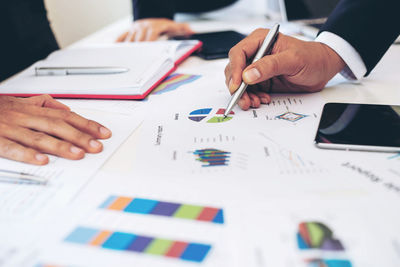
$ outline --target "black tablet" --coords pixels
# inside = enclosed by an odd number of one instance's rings
[[[340,103],[327,103],[324,107],[314,143],[320,148],[354,150],[361,150],[387,152],[400,152],[400,106],[391,105],[358,104]]]
[[[202,48],[195,54],[201,57],[208,60],[223,58],[227,58],[228,56],[229,50],[239,42],[247,36],[235,31],[219,31],[217,32],[212,32],[195,34],[187,36],[179,36],[171,38],[177,40],[200,40],[203,44]]]

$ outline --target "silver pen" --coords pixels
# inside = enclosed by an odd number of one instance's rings
[[[0,169],[0,182],[12,183],[19,184],[29,184],[46,185],[49,179],[35,175],[32,175],[27,173]]]
[[[115,74],[124,73],[129,71],[129,69],[128,68],[118,67],[37,67],[36,66],[35,71],[36,76],[55,76],[78,75],[96,75]]]
[[[257,52],[252,62],[253,63],[254,63],[263,57],[264,55],[270,51],[274,44],[277,39],[279,33],[279,29],[280,25],[279,24],[275,24],[271,29],[265,38],[261,46]],[[241,85],[233,95],[224,113],[224,115],[226,118],[240,99],[245,91],[248,85],[242,81]]]

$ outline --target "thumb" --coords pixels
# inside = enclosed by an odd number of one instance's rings
[[[271,55],[268,55],[264,57],[252,64],[247,67],[243,72],[243,79],[245,83],[250,84],[256,84],[268,80],[273,77],[281,75],[292,75],[296,74],[298,69],[302,68],[301,62],[297,60],[291,53],[287,52],[283,52],[275,54]]]

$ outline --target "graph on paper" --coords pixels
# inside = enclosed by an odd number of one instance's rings
[[[200,162],[202,167],[215,167],[228,166],[230,161],[231,156],[231,152],[224,151],[216,149],[210,148],[206,148],[208,149],[200,149],[193,152],[193,153],[196,157],[196,160]]]
[[[112,210],[121,212],[155,216],[161,216],[165,217],[190,220],[206,222],[218,224],[224,224],[224,219],[223,210],[219,208],[172,202],[161,201],[149,199],[125,197],[123,196],[111,196],[103,202],[99,208],[101,209]]]
[[[229,116],[225,117],[224,115],[225,109],[220,108],[216,111],[215,112],[213,108],[201,108],[203,109],[198,109],[191,112],[188,117],[191,120],[196,122],[200,122],[204,121],[208,123],[220,123],[230,121],[235,113],[233,111],[228,114],[232,116]]]
[[[329,258],[325,258],[322,253],[321,256],[317,258],[306,259],[307,266],[312,267],[316,266],[329,267],[352,267],[352,263],[348,260],[343,258],[343,254],[335,254],[335,252],[342,253],[346,250],[345,249],[341,241],[335,237],[334,233],[326,224],[319,222],[301,222],[298,227],[298,231],[296,235],[297,243],[298,247],[300,251],[311,250],[317,250],[321,251],[330,252]]]
[[[315,101],[310,99],[314,96],[308,96],[296,97],[284,95],[273,95],[270,103],[265,105],[261,105],[260,109],[253,109],[252,112],[254,118],[263,118],[269,121],[282,121],[291,122],[295,124],[299,122],[307,121],[308,118],[318,119],[319,105],[315,105]]]
[[[340,241],[334,238],[333,231],[329,227],[322,223],[318,222],[303,222],[299,224],[297,236],[297,241],[299,249],[305,250],[308,249],[318,249],[330,251],[343,251],[344,247]]]
[[[123,232],[119,232],[85,227],[77,227],[63,240],[66,242],[112,250],[119,251],[123,251],[129,253],[138,253],[162,257],[167,257],[185,261],[196,262],[198,263],[203,262],[212,247],[211,245],[192,242],[174,240]]]
[[[292,122],[296,122],[309,116],[307,115],[305,115],[289,111],[275,117],[278,118],[276,119],[283,120]]]
[[[191,83],[199,79],[202,76],[198,75],[182,74],[175,73],[167,77],[160,85],[156,87],[152,93],[153,94],[158,95],[173,91],[179,88],[184,85]]]

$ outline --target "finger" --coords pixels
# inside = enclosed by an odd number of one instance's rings
[[[160,36],[160,32],[157,30],[153,29],[149,29],[147,32],[147,35],[145,40],[148,41],[153,41],[157,40]]]
[[[75,128],[63,120],[58,118],[52,118],[41,116],[31,115],[27,116],[26,114],[20,114],[14,116],[14,122],[17,126],[28,128],[48,134],[71,143],[81,148],[90,153],[98,153],[102,151],[103,145],[98,141],[88,134]]]
[[[187,35],[194,34],[194,32],[188,24],[184,23],[180,23],[178,24],[177,25],[177,26],[175,30],[175,34],[180,35]]]
[[[5,138],[0,137],[0,157],[21,162],[38,165],[44,165],[49,162],[49,158],[45,155],[38,152],[33,149],[25,147],[15,142],[9,140]]]
[[[264,92],[260,91],[256,91],[255,94],[260,100],[262,104],[267,104],[271,102],[271,96],[268,94]]]
[[[250,98],[251,107],[254,108],[259,108],[261,104],[261,102],[258,96],[255,94],[251,92],[248,92],[248,94]]]
[[[245,111],[249,109],[251,105],[251,102],[250,97],[249,97],[247,92],[245,92],[242,96],[238,103],[239,107],[243,110],[245,110]]]
[[[40,117],[50,118],[55,119],[62,120],[69,124],[73,127],[80,131],[88,134],[97,139],[107,139],[111,137],[112,133],[109,129],[102,125],[94,121],[85,118],[73,112],[64,110],[59,110],[47,108],[33,107],[22,107],[21,111]]]
[[[257,96],[262,104],[266,104],[270,103],[271,99],[271,97],[268,92],[270,91],[270,87],[269,89],[270,84],[268,80],[267,82],[260,83],[255,85],[248,86],[247,91]]]
[[[296,58],[291,52],[283,52],[277,54],[269,55],[262,58],[256,62],[250,65],[244,70],[243,75],[243,79],[246,83],[251,84],[255,84],[272,78],[273,77],[281,75],[294,75],[298,73],[302,68],[303,64],[300,59]]]
[[[142,27],[138,29],[135,33],[135,37],[134,41],[137,42],[141,42],[145,40],[147,34],[148,28],[146,27]]]
[[[135,42],[136,34],[136,30],[133,30],[133,31],[129,33],[128,37],[126,38],[125,42]]]
[[[50,154],[69,159],[75,160],[82,159],[85,154],[84,150],[69,143],[58,139],[48,135],[42,132],[33,131],[29,129],[17,126],[3,124],[1,128],[1,135],[6,138],[10,140],[18,143],[26,147],[28,147],[40,152]]]
[[[56,109],[66,110],[70,110],[70,108],[62,103],[56,100],[52,97],[49,95],[39,95],[41,96],[37,96],[26,98],[21,98],[20,101],[24,103],[35,105],[41,107],[46,107]]]
[[[252,33],[246,38],[240,42],[230,50],[229,55],[229,67],[231,76],[228,83],[230,86],[229,88],[231,92],[235,92],[240,85],[242,79],[242,73],[244,69],[245,69],[247,65],[247,61],[252,58],[257,51],[269,30],[259,29]]]
[[[129,34],[129,31],[126,31],[126,32],[122,34],[117,38],[116,42],[124,42],[127,38]]]

